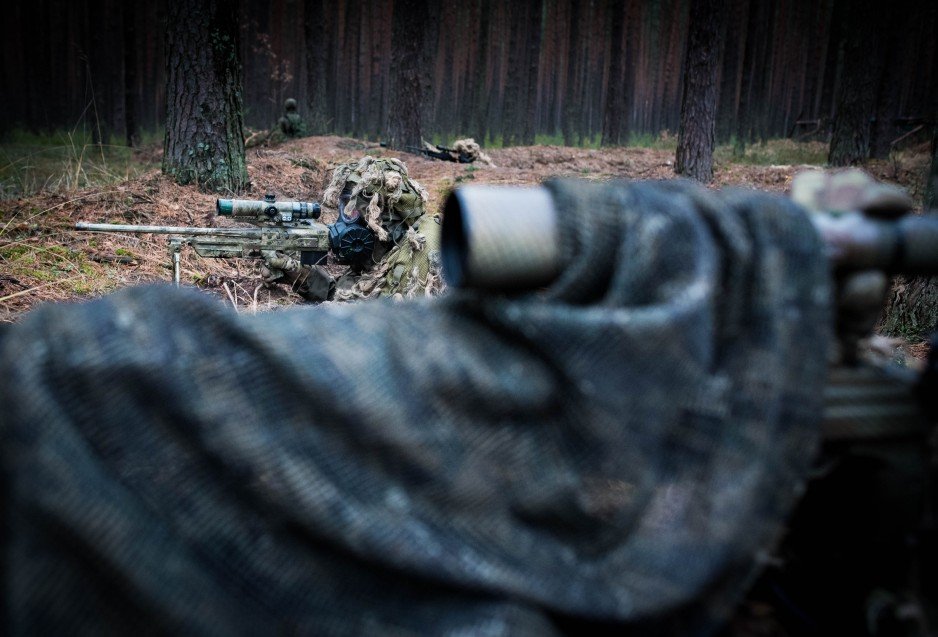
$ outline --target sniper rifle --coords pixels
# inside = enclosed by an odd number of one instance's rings
[[[365,225],[361,217],[351,218],[341,209],[337,223],[329,225],[318,222],[322,208],[318,202],[289,201],[276,201],[274,195],[268,194],[264,200],[216,199],[216,214],[238,221],[250,223],[256,227],[194,227],[77,223],[75,230],[96,232],[136,233],[169,235],[168,246],[172,258],[174,283],[178,286],[180,282],[180,254],[183,246],[191,246],[199,256],[207,258],[265,258],[265,253],[276,251],[299,253],[301,265],[310,266],[325,263],[327,254],[331,252],[334,262],[347,265],[360,264],[370,258],[375,246],[374,232]]]

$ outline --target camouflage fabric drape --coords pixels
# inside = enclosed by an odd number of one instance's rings
[[[211,634],[297,633],[322,635],[559,634],[590,627],[706,634],[719,625],[753,575],[803,484],[816,442],[829,333],[828,277],[819,241],[801,209],[778,197],[748,193],[712,194],[687,184],[610,184],[588,191],[575,182],[554,182],[570,267],[550,290],[512,299],[457,292],[435,299],[320,306],[243,317],[195,292],[153,287],[127,290],[87,304],[42,307],[0,336],[3,519],[3,614],[7,634],[85,633],[109,630]]]

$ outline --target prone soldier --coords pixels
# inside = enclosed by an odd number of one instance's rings
[[[309,301],[348,300],[385,296],[399,299],[436,295],[443,291],[440,254],[440,217],[426,212],[427,193],[419,183],[409,177],[405,164],[398,159],[366,157],[337,166],[323,197],[322,208],[338,215],[330,240],[333,244],[346,243],[351,249],[342,252],[353,255],[338,263],[348,266],[348,271],[336,279],[323,265],[304,266],[298,261],[281,252],[267,254],[263,274],[265,281],[291,283],[294,290]]]

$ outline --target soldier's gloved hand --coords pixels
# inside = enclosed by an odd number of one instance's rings
[[[279,251],[265,250],[260,253],[264,259],[264,263],[261,269],[261,275],[265,283],[272,283],[278,281],[284,277],[285,272],[292,272],[298,270],[301,266],[297,260],[290,257]]]
[[[792,182],[791,196],[794,201],[816,214],[840,215],[853,212],[883,219],[893,219],[907,213],[912,207],[912,201],[905,191],[895,186],[878,182],[870,174],[858,169],[840,171],[811,171],[798,174]],[[832,364],[852,364],[857,360],[859,342],[870,335],[878,322],[890,284],[890,278],[881,270],[866,270],[861,272],[835,273],[836,332],[838,339],[838,351],[831,353]]]

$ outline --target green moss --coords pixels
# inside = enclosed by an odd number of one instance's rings
[[[31,251],[30,247],[23,245],[14,245],[8,246],[0,247],[0,258],[1,258],[7,261],[15,261],[22,258]]]

